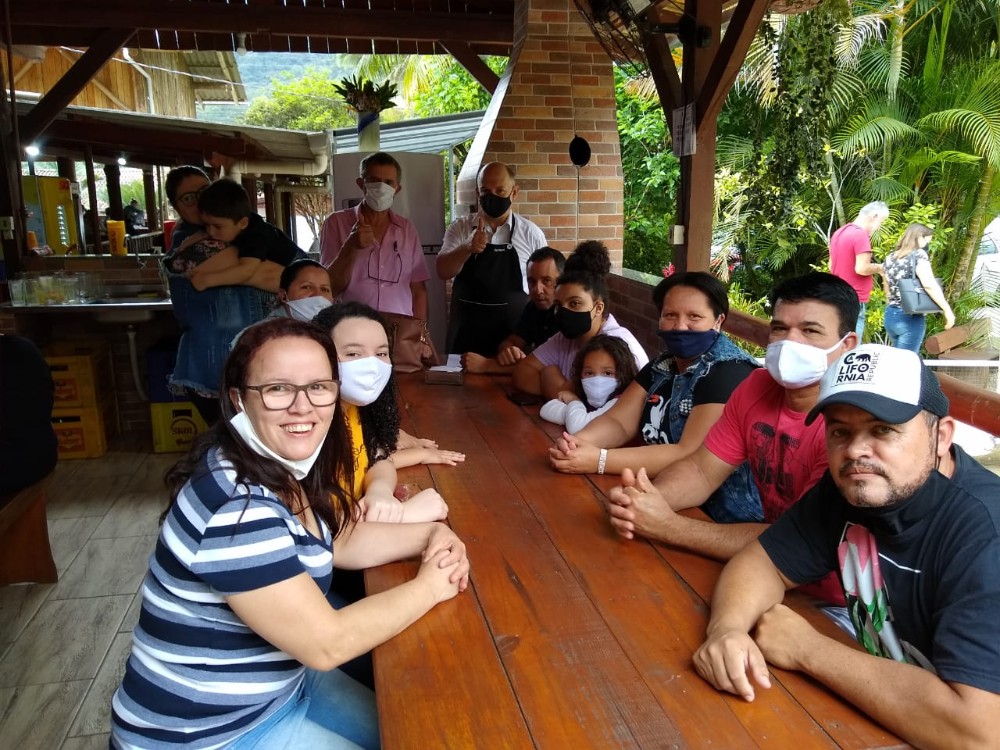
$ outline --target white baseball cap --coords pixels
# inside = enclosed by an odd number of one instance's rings
[[[806,417],[806,424],[811,424],[826,407],[835,404],[851,405],[869,413],[877,419],[890,424],[903,424],[925,410],[939,417],[948,416],[949,402],[941,390],[938,379],[923,363],[919,356],[911,351],[878,344],[865,344],[848,351],[829,367],[821,381],[818,402]]]

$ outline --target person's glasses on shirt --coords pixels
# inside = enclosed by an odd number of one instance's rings
[[[394,242],[392,260],[390,267],[383,275],[380,254],[381,248],[377,246],[372,248],[369,252],[367,274],[369,279],[390,284],[398,283],[401,277],[402,265],[402,261],[398,251],[398,243]]]
[[[297,398],[300,391],[305,393],[308,400],[315,407],[332,406],[336,401],[340,387],[339,380],[320,380],[298,386],[288,383],[272,383],[254,386],[246,384],[245,389],[257,391],[260,395],[264,408],[270,410],[285,410],[292,406]]]
[[[192,206],[196,204],[200,195],[208,186],[206,185],[194,191],[189,191],[178,196],[177,201],[178,204],[186,206]]]

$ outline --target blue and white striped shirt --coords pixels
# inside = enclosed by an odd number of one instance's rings
[[[329,528],[318,519],[324,539],[314,538],[276,495],[265,487],[239,484],[233,467],[217,448],[206,455],[204,467],[184,485],[165,520],[142,589],[142,606],[124,679],[112,701],[112,746],[120,748],[215,748],[224,746],[271,716],[296,693],[305,675],[303,665],[256,634],[226,604],[224,596],[258,589],[308,571],[325,595],[332,577],[332,538]]]

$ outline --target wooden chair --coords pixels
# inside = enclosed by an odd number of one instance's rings
[[[56,583],[58,577],[50,546],[45,511],[45,479],[16,492],[0,496],[0,585],[25,582]]]

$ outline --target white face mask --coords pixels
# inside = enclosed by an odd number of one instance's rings
[[[296,480],[301,480],[306,477],[317,459],[325,441],[321,441],[312,455],[304,459],[292,460],[279,455],[265,444],[258,436],[244,408],[241,395],[237,399],[240,410],[230,421],[231,426],[240,436],[248,447],[260,456],[274,460],[286,468]]]
[[[840,346],[847,335],[827,350],[789,340],[781,340],[768,345],[765,357],[765,365],[772,378],[784,387],[790,389],[804,388],[819,382],[828,367],[827,356]]]
[[[286,300],[284,303],[288,311],[291,318],[307,322],[311,322],[316,315],[324,309],[332,305],[330,301],[321,296],[314,296],[293,300]]]
[[[381,394],[388,383],[392,373],[392,365],[374,356],[339,362],[340,382],[340,398],[356,406],[365,406],[374,402]]]
[[[617,388],[617,379],[609,376],[600,375],[583,378],[581,381],[585,396],[587,401],[590,406],[596,409],[603,407]]]
[[[366,205],[374,211],[380,212],[388,210],[393,204],[396,189],[390,185],[380,182],[374,182],[370,183],[365,183],[365,195],[364,200]]]

